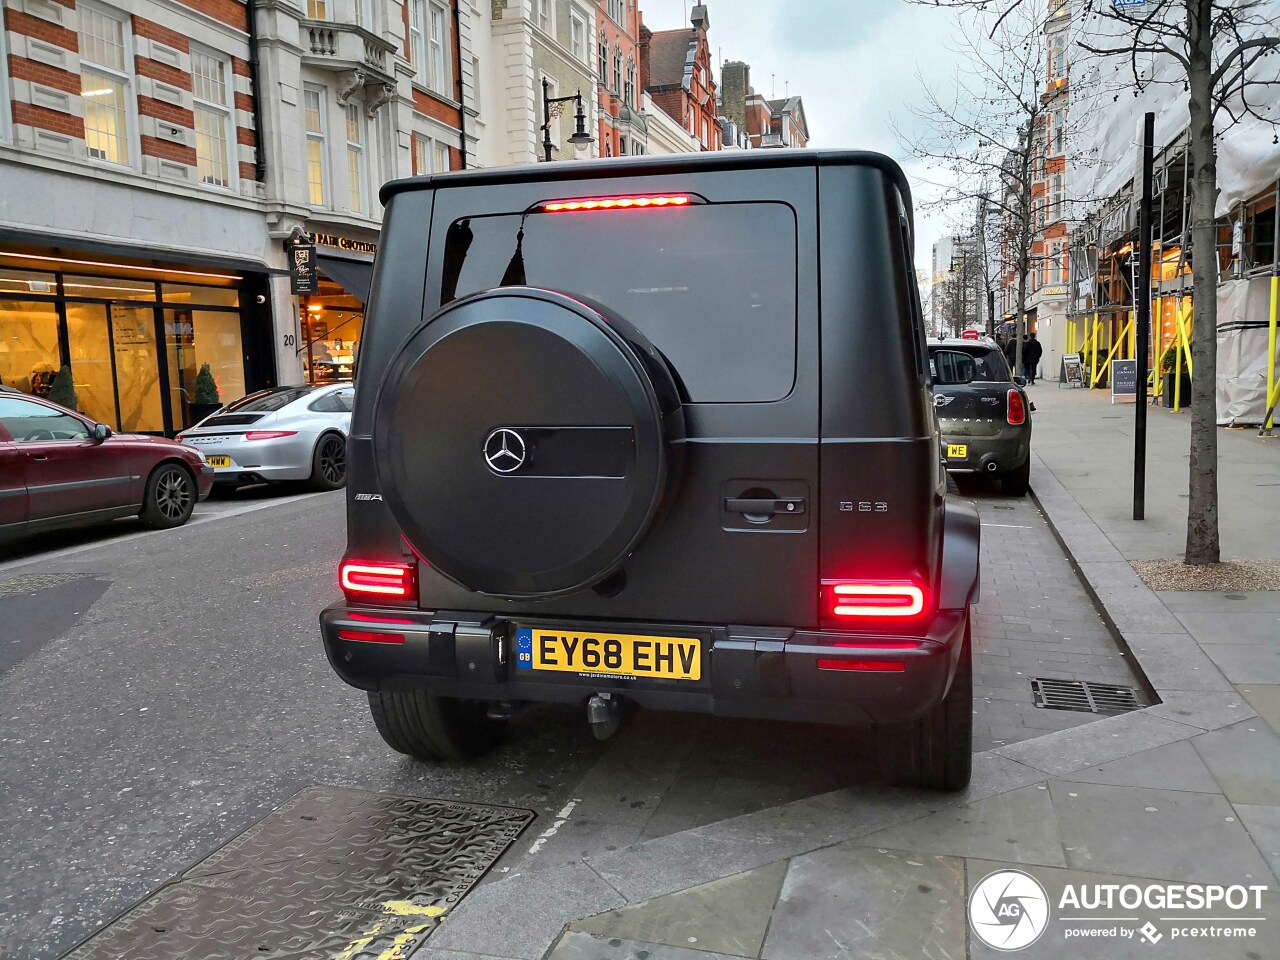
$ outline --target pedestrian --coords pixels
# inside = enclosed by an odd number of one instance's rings
[[[1015,332],[1009,336],[1006,340],[1003,347],[1003,351],[1009,366],[1010,370],[1016,370],[1016,360],[1017,336]]]
[[[1023,345],[1024,377],[1031,384],[1035,383],[1038,366],[1043,350],[1042,346],[1036,338],[1035,332],[1029,332],[1027,341]]]

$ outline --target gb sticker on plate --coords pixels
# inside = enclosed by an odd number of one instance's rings
[[[517,669],[532,669],[533,641],[531,629],[524,628],[517,631]]]

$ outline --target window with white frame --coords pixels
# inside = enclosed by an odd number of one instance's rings
[[[609,0],[608,7],[608,12],[611,19],[616,23],[625,27],[625,9],[624,0]]]
[[[130,164],[132,80],[132,58],[130,54],[128,29],[124,18],[92,6],[82,5],[80,9],[79,47],[81,70],[81,95],[83,100],[86,149],[91,158],[125,165]]]
[[[373,0],[355,0],[357,25],[371,32],[374,32],[374,4]]]
[[[409,0],[409,39],[407,57],[414,70],[415,76],[421,80],[426,52],[423,29],[425,18],[425,8],[426,0]]]
[[[622,91],[622,87],[623,83],[622,78],[622,54],[620,46],[615,46],[613,52],[613,80],[611,88],[610,88],[615,95],[620,95]]]
[[[307,18],[313,20],[328,20],[328,0],[307,0]]]
[[[345,106],[345,121],[347,150],[348,196],[349,208],[352,213],[366,213],[365,194],[366,170],[364,146],[364,120],[360,104],[352,102]]]
[[[570,49],[573,56],[583,62],[587,62],[587,52],[586,23],[576,11],[571,11],[570,18]]]
[[[630,61],[628,65],[625,98],[625,102],[634,109],[639,109],[637,90],[637,83],[636,66],[634,61]]]
[[[1065,31],[1060,30],[1051,35],[1049,42],[1050,66],[1049,79],[1052,81],[1066,77],[1066,43],[1067,35]]]
[[[193,48],[191,50],[193,109],[196,142],[197,174],[202,183],[222,187],[231,186],[233,169],[231,129],[233,94],[229,61],[225,58]]]
[[[598,57],[598,81],[600,85],[607,88],[608,82],[609,49],[607,41],[602,37],[599,44]]]
[[[1062,154],[1065,149],[1065,110],[1058,109],[1053,112],[1053,138],[1051,148],[1053,154]]]
[[[432,141],[432,161],[433,171],[437,173],[447,172],[451,168],[449,147],[441,141]]]
[[[449,72],[448,67],[448,7],[436,0],[412,0],[410,11],[410,60],[414,67],[418,81],[435,92],[448,95]]]
[[[7,91],[9,91],[7,69],[6,32],[0,28],[0,92],[4,92],[0,97],[0,140],[12,140],[12,133],[10,111],[10,101]]]
[[[1049,220],[1054,223],[1065,218],[1065,196],[1064,177],[1062,173],[1054,173],[1051,178],[1051,194]]]
[[[534,0],[536,22],[538,27],[545,32],[550,33],[553,25],[551,0]]]
[[[304,125],[306,133],[306,164],[310,205],[320,207],[325,205],[327,172],[326,155],[326,101],[324,88],[308,86],[304,88]]]

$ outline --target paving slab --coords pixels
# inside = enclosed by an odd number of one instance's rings
[[[851,844],[843,844],[793,859],[761,955],[766,960],[852,960],[940,960],[964,957],[966,932],[964,866],[959,858],[928,856],[906,852],[884,852]]]
[[[1151,881],[1140,876],[1104,874],[1072,869],[1028,867],[991,861],[968,860],[965,865],[970,889],[991,873],[1006,869],[1019,869],[1031,875],[1043,887],[1050,905],[1049,919],[1043,934],[1033,945],[1013,953],[992,948],[970,932],[968,960],[1001,960],[1015,955],[1035,960],[1180,960],[1272,960],[1278,953],[1277,917],[1280,913],[1280,897],[1274,889],[1264,894],[1261,914],[1267,921],[1239,924],[1256,931],[1253,937],[1227,938],[1174,937],[1172,927],[1192,925],[1199,918],[1224,915],[1220,907],[1206,911],[1178,911],[1180,920],[1169,919],[1170,911],[1139,907],[1135,910],[1117,910],[1114,905],[1091,910],[1061,905],[1064,891],[1069,884],[1077,893],[1087,893],[1097,885],[1135,885],[1144,889]],[[1091,930],[1116,931],[1121,927],[1134,931],[1134,936],[1079,936]],[[1150,921],[1160,939],[1154,944],[1143,940],[1136,930]],[[1253,909],[1238,915],[1253,915]],[[1118,922],[1113,917],[1127,918]]]
[[[670,945],[733,955],[758,956],[788,869],[788,861],[783,860],[741,874],[611,911],[571,924],[570,929],[602,937]]]
[[[1234,684],[1280,684],[1280,644],[1265,646],[1246,644],[1211,644],[1202,644],[1204,651]]]
[[[1174,613],[1189,631],[1202,642],[1210,643],[1273,644],[1280,635],[1280,612],[1249,609],[1245,611],[1224,611],[1220,609],[1181,609]]]
[[[1280,806],[1262,806],[1237,803],[1233,805],[1241,821],[1278,879],[1280,879]]]
[[[1076,771],[1070,775],[1072,781],[1160,789],[1220,794],[1221,788],[1189,741],[1180,741],[1100,765]]]
[[[1254,709],[1276,732],[1280,733],[1280,684],[1251,684],[1240,685],[1240,691]]]
[[[1052,801],[1043,783],[1019,789],[859,838],[857,844],[882,848],[916,850],[933,854],[1008,860],[1012,862],[1067,866],[1055,820]]]
[[[1193,738],[1190,742],[1220,785],[1228,800],[1234,803],[1280,805],[1280,737],[1266,724],[1254,718]]]
[[[450,913],[431,938],[433,948],[471,951],[519,960],[539,960],[569,919],[597,913],[624,905],[623,898],[589,868],[580,864],[506,878],[477,888]]]
[[[1221,795],[1107,785],[1057,780],[1048,784],[1069,867],[1080,869],[1189,882],[1241,883],[1267,877],[1271,872],[1228,803]]]
[[[548,956],[546,960],[741,960],[741,958],[660,944],[630,941],[615,937],[605,937],[582,932],[568,931]]]
[[[994,752],[1001,756],[1021,762],[1055,775],[1064,776],[1074,771],[1124,757],[1143,750],[1189,738],[1200,732],[1199,728],[1138,711],[1111,717],[1080,727],[1048,734],[1033,741],[998,748]]]
[[[1234,686],[1193,637],[1179,629],[1172,633],[1154,633],[1130,630],[1124,636],[1140,667],[1157,692],[1177,690],[1190,691],[1231,692]]]
[[[1163,702],[1145,710],[1148,715],[1163,717],[1209,731],[1257,716],[1255,709],[1238,691],[1218,692],[1176,690],[1163,692]]]

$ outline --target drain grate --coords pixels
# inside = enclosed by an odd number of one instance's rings
[[[367,960],[408,957],[534,817],[526,810],[393,796],[339,788],[310,788],[168,884],[68,954],[65,960],[244,960],[261,957],[267,960]]]
[[[1032,682],[1034,705],[1038,708],[1097,713],[1120,713],[1140,709],[1142,705],[1135,690],[1131,687],[1093,682],[1044,678],[1034,678]]]
[[[85,578],[88,574],[66,573],[64,574],[31,574],[21,575],[0,581],[0,597],[5,597],[38,593],[44,590],[80,580]]]

